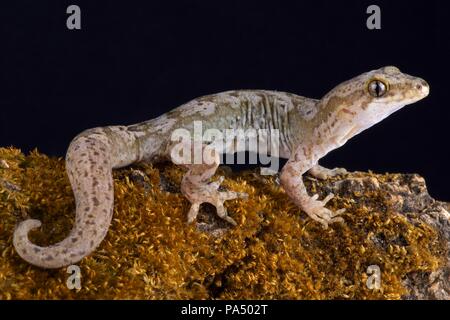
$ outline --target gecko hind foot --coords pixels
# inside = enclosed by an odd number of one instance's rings
[[[218,180],[205,184],[198,184],[188,183],[189,187],[186,189],[187,182],[182,184],[183,188],[182,189],[183,193],[192,204],[188,213],[187,223],[192,223],[196,218],[199,212],[200,206],[203,203],[207,202],[215,206],[217,211],[217,215],[224,220],[236,226],[236,221],[229,216],[225,207],[224,206],[224,201],[240,198],[248,198],[248,193],[229,191],[218,191],[219,187],[225,178],[222,175]]]

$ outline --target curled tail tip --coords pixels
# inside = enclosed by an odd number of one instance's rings
[[[28,219],[21,222],[17,225],[13,235],[13,244],[17,253],[18,253],[21,258],[28,262],[32,263],[29,258],[30,252],[34,244],[32,244],[28,238],[28,233],[32,230],[38,228],[42,225],[41,221],[34,219]]]
[[[26,242],[29,242],[28,238],[28,234],[31,230],[39,228],[42,224],[40,220],[34,219],[28,219],[19,223],[16,228],[14,232],[14,236],[13,241],[16,248]]]
[[[31,230],[39,228],[42,224],[41,221],[34,219],[28,219],[19,223],[16,228],[13,235],[13,244],[16,251],[21,258],[27,262],[38,267],[45,268],[56,268],[64,266],[60,263],[56,264],[49,263],[43,259],[43,254],[46,248],[40,247],[32,243],[28,238],[28,234]]]
[[[42,224],[40,220],[34,219],[26,219],[28,220],[21,221],[18,225],[16,229],[15,233],[25,231],[27,232],[33,229],[39,228]]]
[[[29,219],[19,223],[16,228],[13,235],[13,244],[18,255],[27,262],[35,266],[46,269],[52,269],[64,267],[78,262],[83,258],[92,252],[92,248],[86,249],[86,240],[82,241],[73,241],[74,238],[70,236],[58,243],[44,247],[39,246],[31,242],[28,237],[28,233],[33,229],[39,228],[41,225],[41,221],[34,219]]]

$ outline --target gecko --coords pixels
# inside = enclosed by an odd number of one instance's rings
[[[326,203],[335,196],[331,193],[320,200],[317,194],[309,196],[302,179],[305,172],[320,179],[347,173],[343,168],[328,169],[319,165],[318,161],[329,152],[342,146],[350,139],[405,106],[420,100],[429,95],[429,86],[425,80],[401,72],[396,66],[386,66],[357,76],[336,86],[319,100],[279,91],[257,90],[237,90],[218,93],[197,98],[158,117],[138,124],[100,127],[85,130],[71,141],[66,154],[66,170],[75,198],[76,212],[74,224],[70,233],[64,240],[46,247],[37,246],[28,239],[29,230],[41,227],[41,221],[29,218],[17,224],[13,237],[13,244],[19,256],[31,264],[43,268],[58,268],[76,263],[93,252],[106,236],[112,219],[114,207],[114,190],[112,170],[140,162],[154,163],[173,159],[171,152],[173,145],[170,136],[175,129],[182,128],[192,132],[194,121],[201,121],[205,129],[267,128],[280,131],[279,157],[288,159],[280,173],[280,184],[292,202],[312,219],[327,228],[330,223],[343,222],[342,214],[346,209],[333,211],[327,208]],[[213,149],[208,160],[198,163],[178,163],[187,169],[181,181],[181,192],[190,201],[190,208],[187,214],[187,223],[194,222],[201,204],[206,202],[215,206],[218,216],[236,226],[236,221],[228,215],[224,201],[247,197],[245,193],[221,190],[222,177],[215,181],[211,180],[220,163],[220,155],[224,152],[240,152],[233,143],[223,149]],[[200,147],[209,148],[206,143]]]

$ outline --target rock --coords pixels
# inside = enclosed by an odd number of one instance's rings
[[[21,189],[20,187],[13,183],[9,182],[10,181],[0,179],[0,184],[6,189],[7,189],[11,191],[20,191]]]
[[[0,171],[0,299],[93,299],[427,299],[450,299],[449,269],[450,223],[449,204],[434,200],[427,192],[425,180],[416,174],[380,174],[356,172],[322,181],[307,175],[303,178],[309,194],[319,194],[319,200],[331,193],[336,195],[326,206],[332,209],[346,208],[345,224],[332,224],[326,231],[292,204],[279,184],[279,177],[262,175],[258,170],[237,173],[224,168],[217,173],[226,177],[221,189],[249,193],[249,198],[225,202],[228,212],[239,225],[233,226],[217,217],[214,206],[204,204],[195,223],[186,225],[186,215],[190,205],[180,192],[180,184],[184,170],[171,164],[139,165],[114,171],[115,207],[113,220],[106,238],[92,255],[83,259],[78,265],[82,273],[82,289],[76,292],[65,287],[68,275],[65,269],[45,270],[30,266],[15,253],[11,240],[16,223],[26,217],[39,218],[43,223],[42,228],[29,234],[33,242],[45,246],[59,241],[66,237],[73,224],[75,204],[62,159],[50,158],[35,151],[26,156],[15,148],[0,149],[0,158],[8,161],[8,169]],[[381,285],[379,289],[368,287],[369,267],[377,266],[381,273]]]
[[[159,185],[161,190],[164,191],[172,193],[177,193],[181,192],[180,189],[180,187],[175,184],[163,174],[161,174],[160,177],[160,183]]]
[[[132,182],[133,181],[137,185],[143,188],[147,194],[151,189],[152,187],[148,177],[143,171],[137,169],[133,169],[131,172],[130,177]]]
[[[405,174],[403,175],[392,175],[380,184],[375,177],[353,178],[349,177],[334,184],[330,190],[336,194],[347,195],[353,192],[361,192],[364,190],[384,190],[391,199],[391,206],[386,210],[392,210],[403,215],[414,224],[418,224],[421,220],[438,231],[440,240],[445,243],[446,252],[443,256],[444,262],[441,268],[433,272],[413,272],[407,275],[403,283],[409,289],[409,294],[404,296],[405,299],[439,299],[450,300],[450,258],[448,254],[450,246],[450,215],[448,211],[448,204],[434,200],[428,193],[424,179],[416,174]],[[372,241],[385,249],[389,244],[386,240],[375,237]],[[395,240],[391,240],[391,244],[395,245],[406,246],[408,245],[403,238]]]

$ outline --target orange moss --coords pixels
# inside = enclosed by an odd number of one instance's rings
[[[443,248],[434,229],[422,223],[412,223],[402,215],[384,210],[389,207],[390,197],[382,190],[356,192],[346,197],[337,197],[330,201],[331,207],[346,207],[345,225],[336,225],[324,230],[293,205],[273,177],[265,177],[252,172],[233,174],[222,168],[220,174],[226,175],[225,188],[249,193],[249,199],[228,201],[227,208],[231,215],[238,223],[237,227],[227,226],[221,238],[197,230],[196,224],[186,225],[186,219],[189,203],[180,193],[163,191],[159,186],[162,175],[172,186],[179,186],[183,173],[182,169],[169,164],[136,166],[115,171],[115,209],[111,227],[105,239],[95,253],[81,261],[79,265],[82,271],[82,287],[79,291],[69,290],[65,285],[68,275],[65,269],[45,270],[27,264],[16,254],[12,245],[12,236],[16,222],[29,216],[43,221],[43,227],[29,236],[36,244],[47,245],[63,239],[71,228],[74,218],[74,201],[62,159],[50,158],[35,151],[26,157],[15,148],[0,148],[0,159],[4,159],[10,168],[0,167],[0,299],[212,299],[398,299],[407,293],[401,282],[408,273],[416,271],[434,271],[440,266]],[[382,289],[373,291],[366,287],[367,267],[374,264],[380,266],[382,273]],[[308,188],[318,190],[321,195],[327,182],[306,180]],[[146,174],[140,184],[132,178],[135,168]],[[364,174],[376,177],[381,182],[386,182],[395,175]],[[388,245],[384,247],[374,243],[373,237],[383,238]],[[203,212],[206,217],[210,208],[206,207]],[[405,240],[394,245],[396,238]],[[210,219],[219,219],[212,215]]]

